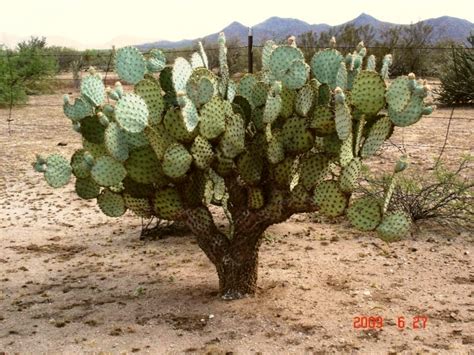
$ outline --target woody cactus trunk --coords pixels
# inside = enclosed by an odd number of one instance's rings
[[[75,152],[70,161],[57,154],[38,158],[34,165],[52,187],[62,187],[75,175],[75,191],[82,199],[96,199],[99,207],[108,217],[120,217],[128,210],[144,218],[156,216],[162,219],[185,222],[196,237],[199,246],[216,267],[222,296],[231,299],[254,293],[256,289],[259,248],[263,232],[272,224],[283,222],[295,213],[317,211],[331,217],[345,215],[357,229],[375,232],[384,240],[391,241],[401,238],[409,230],[411,221],[403,213],[387,210],[392,188],[386,193],[385,200],[351,197],[357,183],[363,160],[373,155],[392,134],[395,128],[413,124],[433,109],[423,104],[428,88],[412,74],[388,81],[391,56],[384,57],[381,73],[375,72],[375,57],[367,57],[363,43],[345,57],[334,47],[316,53],[308,65],[293,39],[288,45],[277,45],[270,40],[263,48],[262,71],[256,74],[247,74],[238,82],[231,79],[227,64],[225,37],[222,33],[219,38],[219,76],[210,70],[202,44],[189,60],[177,58],[173,66],[167,66],[165,56],[157,49],[144,55],[134,47],[121,48],[115,54],[115,69],[122,81],[134,87],[126,91],[119,81],[114,88],[105,88],[99,75],[93,71],[82,80],[80,94],[73,102],[66,96],[64,102],[64,113],[72,122],[73,127],[82,137],[83,147]],[[225,230],[216,226],[209,205],[221,206],[228,221]],[[401,160],[394,171],[394,176],[407,165]]]

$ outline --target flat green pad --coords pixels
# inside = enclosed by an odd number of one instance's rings
[[[352,134],[350,134],[347,139],[343,141],[340,147],[339,156],[339,161],[342,167],[344,167],[348,165],[353,158],[354,157],[353,148],[353,138]]]
[[[336,131],[336,128],[334,114],[329,107],[325,106],[317,106],[314,111],[313,116],[310,123],[310,127],[316,130],[315,131],[317,136],[326,136],[332,134]]]
[[[299,180],[307,190],[311,189],[318,184],[325,178],[329,171],[329,166],[330,160],[325,155],[321,154],[310,154],[302,158],[300,165],[300,176]]]
[[[381,76],[377,72],[371,71],[361,71],[356,78],[352,88],[352,104],[360,111],[368,115],[374,115],[384,107],[385,103],[385,83]]]
[[[261,188],[255,187],[250,187],[248,191],[248,205],[249,209],[253,209],[254,210],[259,209],[263,207],[265,202],[263,192]]]
[[[336,81],[340,67],[340,63],[343,61],[343,57],[341,53],[334,49],[326,49],[315,54],[311,61],[311,68],[316,78],[320,83],[329,85],[330,89],[334,89],[337,85]]]
[[[165,68],[166,64],[166,58],[164,54],[161,50],[155,48],[150,51],[147,61],[147,67],[148,71],[153,73],[158,72],[159,72]]]
[[[282,106],[282,100],[280,95],[274,96],[270,94],[269,94],[266,100],[266,101],[263,113],[263,123],[273,123],[278,117],[280,113]]]
[[[88,164],[84,156],[88,154],[85,149],[80,149],[75,152],[71,158],[71,160],[70,164],[72,168],[72,172],[76,177],[77,178],[86,178],[90,176],[90,172],[92,165]]]
[[[193,159],[191,155],[184,146],[178,143],[176,143],[169,146],[166,150],[163,159],[163,170],[164,174],[172,178],[179,178],[185,175],[190,168],[192,163]]]
[[[214,152],[210,143],[206,139],[201,136],[197,136],[194,141],[192,145],[190,150],[195,163],[197,167],[201,169],[208,169],[211,163],[214,158]]]
[[[150,202],[147,198],[140,198],[134,197],[128,194],[124,194],[123,197],[125,205],[127,209],[131,210],[134,214],[140,217],[146,218],[150,218],[153,214],[153,209]]]
[[[387,138],[392,128],[392,124],[388,116],[384,116],[375,123],[373,125],[370,129],[369,133],[365,141],[361,151],[361,157],[367,157],[373,155],[382,145]]]
[[[381,224],[377,227],[377,231],[380,238],[386,242],[390,242],[397,241],[404,237],[409,231],[411,227],[411,222],[405,213],[401,212],[394,212],[394,213],[384,216]]]
[[[255,156],[248,152],[244,152],[239,158],[237,162],[237,168],[240,174],[240,176],[247,184],[252,185],[256,184],[260,181],[262,173],[263,167],[263,161],[259,156]]]
[[[269,140],[267,148],[267,157],[270,163],[275,164],[276,164],[282,161],[285,157],[285,153],[283,144],[280,136],[279,135],[275,135]]]
[[[330,217],[334,217],[339,216],[343,214],[348,202],[348,199],[342,191],[340,190],[338,182],[331,180],[323,181],[323,182],[316,186],[313,197],[314,203],[320,207],[320,212],[325,215]]]
[[[79,97],[74,100],[74,104],[72,105],[68,102],[64,102],[63,108],[64,114],[69,118],[74,121],[78,121],[84,118],[93,114],[93,107],[83,98]]]
[[[127,172],[122,164],[116,160],[111,157],[107,156],[103,156],[98,158],[95,163],[91,170],[91,175],[95,182],[102,186],[114,186],[119,184],[126,176]]]
[[[283,88],[280,95],[282,99],[281,109],[280,112],[280,116],[284,118],[289,118],[292,116],[295,109],[296,95],[297,95],[295,90],[291,90],[286,87],[283,87]]]
[[[83,139],[83,148],[93,156],[93,158],[98,158],[105,155],[109,155],[108,154],[107,150],[103,144],[98,144],[87,141],[89,140]]]
[[[111,122],[108,126],[105,131],[104,138],[104,143],[109,154],[114,158],[119,161],[125,161],[129,155],[129,151],[127,141],[124,132],[115,122]]]
[[[239,82],[237,92],[238,95],[245,98],[249,104],[253,106],[254,105],[253,98],[253,89],[255,85],[256,85],[258,81],[255,75],[251,74],[245,74],[241,79]]]
[[[421,119],[425,107],[424,106],[423,98],[418,96],[413,95],[407,106],[406,106],[402,112],[398,112],[389,107],[388,112],[390,119],[395,126],[404,127],[411,125],[417,122]]]
[[[352,133],[352,118],[351,114],[350,109],[345,103],[336,103],[335,120],[335,126],[339,139],[343,140],[343,141],[347,139]]]
[[[408,104],[411,96],[411,92],[409,84],[409,80],[407,76],[401,76],[392,81],[386,92],[386,100],[388,105],[390,109],[396,112],[402,112]]]
[[[209,77],[205,76],[198,77],[194,77],[193,74],[186,84],[186,92],[188,96],[197,107],[199,107],[204,104],[210,101],[214,93],[214,84]]]
[[[99,195],[100,191],[100,187],[93,179],[89,178],[77,178],[75,184],[75,190],[78,196],[83,199],[93,199],[95,198]]]
[[[125,167],[129,175],[134,181],[145,184],[156,183],[162,181],[164,177],[161,168],[160,163],[154,151],[151,146],[146,146],[132,151],[129,158],[125,163]]]
[[[175,60],[172,72],[172,76],[173,86],[176,93],[178,93],[181,91],[186,92],[186,85],[192,73],[192,68],[189,62],[183,58],[179,57]]]
[[[170,135],[167,132],[163,126],[158,126],[157,128],[147,127],[144,132],[145,135],[150,143],[150,145],[154,151],[158,159],[162,159],[167,147],[171,144],[175,142],[174,138]]]
[[[269,90],[269,85],[261,81],[259,81],[253,86],[251,94],[252,102],[253,107],[258,107],[263,106],[266,102],[267,97]]]
[[[370,231],[375,229],[380,223],[382,219],[381,209],[379,204],[375,198],[366,197],[355,200],[348,209],[346,214],[349,220],[354,227],[362,231]]]
[[[181,200],[177,191],[173,188],[165,188],[167,189],[160,190],[156,192],[153,201],[153,206],[154,210],[158,217],[167,220],[172,220],[177,218],[179,214],[183,212],[183,206]]]
[[[105,87],[102,81],[99,77],[94,75],[90,75],[81,80],[81,85],[80,89],[81,91],[81,95],[86,98],[89,102],[95,106],[101,105],[105,99]]]
[[[224,156],[228,157],[233,159],[245,149],[245,131],[244,122],[240,115],[234,114],[228,118],[227,123],[226,129],[219,144],[219,147]]]
[[[186,126],[185,120],[183,116],[182,110],[175,108],[170,108],[167,112],[164,119],[164,125],[168,133],[175,139],[182,142],[188,142],[192,141],[195,136],[194,132],[189,132]]]
[[[145,131],[137,133],[131,133],[122,130],[124,137],[125,140],[128,146],[129,150],[133,150],[133,149],[142,147],[150,144],[145,133]]]
[[[143,184],[135,181],[128,176],[122,182],[124,189],[124,194],[127,194],[133,197],[140,198],[148,198],[154,195],[155,188],[159,188],[163,186],[161,186],[150,184]]]
[[[84,138],[88,141],[92,143],[98,144],[102,144],[104,140],[104,136],[105,128],[100,122],[97,116],[90,116],[81,120],[80,125],[80,132]]]
[[[162,115],[165,109],[165,103],[163,98],[161,94],[161,87],[158,81],[153,79],[144,79],[137,83],[134,88],[134,92],[142,98],[146,104],[149,114],[148,121],[149,119],[150,124],[155,125],[161,123]]]
[[[360,158],[354,158],[348,165],[343,168],[340,178],[339,183],[340,181],[340,187],[343,192],[353,192],[357,185],[357,181],[360,175],[361,170],[362,166]]]
[[[104,214],[110,217],[119,217],[123,215],[126,211],[126,207],[122,195],[113,192],[105,188],[97,198],[98,205]]]
[[[293,158],[291,157],[287,157],[281,162],[274,166],[273,171],[273,178],[277,183],[280,186],[286,188],[289,186],[292,170],[293,162]]]
[[[298,115],[305,117],[309,114],[308,113],[313,105],[314,99],[314,92],[313,88],[310,84],[306,84],[299,90],[296,96],[295,109]]]
[[[53,154],[48,156],[46,160],[46,164],[47,168],[44,176],[47,182],[51,187],[56,188],[62,187],[68,183],[70,179],[71,175],[72,169],[67,159],[62,156],[58,154]]]
[[[142,97],[132,93],[130,93],[123,96],[117,103],[115,107],[115,114],[116,120],[120,127],[126,131],[132,133],[138,133],[143,131],[148,124],[148,120],[149,112],[146,103]]]
[[[203,106],[201,110],[201,114],[199,126],[200,133],[204,138],[209,139],[213,139],[217,137],[225,131],[225,106],[223,101],[219,96],[214,96],[211,101],[207,103]]]
[[[262,70],[266,71],[270,70],[270,58],[273,51],[276,46],[276,44],[273,40],[269,40],[265,42],[262,52]]]
[[[144,57],[137,48],[133,47],[124,47],[117,50],[115,57],[115,69],[120,78],[128,83],[132,84],[136,84],[143,79],[145,74],[147,71],[147,66],[146,61]]]
[[[269,66],[272,77],[276,80],[282,82],[282,84],[290,89],[299,89],[305,84],[309,75],[309,68],[305,62],[303,53],[297,48],[290,46],[280,46],[272,51],[269,61]]]
[[[314,137],[308,129],[308,125],[305,118],[297,117],[293,117],[285,121],[282,130],[282,140],[285,150],[289,152],[295,153],[299,153],[307,151],[313,146]]]

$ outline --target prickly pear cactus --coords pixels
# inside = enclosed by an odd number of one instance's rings
[[[83,145],[69,161],[57,154],[44,158],[40,156],[33,165],[36,171],[44,173],[47,183],[53,187],[64,186],[74,174],[76,192],[82,199],[96,199],[101,211],[111,217],[119,217],[128,210],[142,217],[156,216],[171,220],[182,219],[197,231],[214,223],[206,213],[196,208],[214,204],[222,206],[231,226],[228,238],[233,239],[234,223],[245,223],[239,214],[246,215],[257,214],[269,225],[288,218],[292,213],[318,210],[330,217],[346,215],[353,226],[363,231],[377,231],[382,239],[389,241],[400,239],[410,228],[410,220],[400,212],[386,210],[392,191],[387,191],[384,201],[350,197],[357,186],[364,160],[374,155],[395,129],[413,124],[433,109],[423,103],[429,89],[426,84],[418,82],[413,74],[392,80],[388,78],[391,56],[383,58],[381,74],[376,71],[376,58],[372,55],[365,59],[367,52],[362,42],[353,52],[345,56],[336,49],[335,39],[331,41],[332,47],[316,53],[308,64],[293,39],[288,45],[277,45],[270,40],[263,48],[262,73],[246,74],[238,83],[232,80],[227,61],[226,39],[222,32],[218,41],[219,76],[213,73],[201,43],[189,59],[177,58],[172,66],[167,66],[164,54],[156,49],[145,55],[133,47],[120,48],[115,54],[115,68],[124,86],[119,82],[113,88],[105,88],[99,75],[93,71],[82,81],[80,95],[72,101],[66,96],[64,100],[64,112],[82,138]],[[396,175],[407,165],[400,161],[395,170],[391,190],[396,182]]]

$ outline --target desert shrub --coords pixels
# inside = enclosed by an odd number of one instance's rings
[[[440,78],[441,80],[441,86],[439,92],[438,91],[440,101],[445,104],[474,104],[474,35],[467,39],[471,44],[471,48],[458,47],[452,49],[452,56],[445,67]]]
[[[402,210],[415,222],[427,221],[429,220],[447,226],[464,228],[470,230],[474,230],[474,182],[469,174],[472,170],[473,156],[466,156],[461,158],[459,164],[454,168],[448,169],[443,162],[436,163],[430,174],[400,174],[397,179],[388,210]],[[361,189],[364,195],[376,196],[381,199],[391,183],[391,175],[384,175],[378,178],[370,177],[365,180],[370,184],[362,185]]]
[[[12,104],[18,104],[26,102],[27,95],[39,94],[50,91],[53,86],[52,79],[57,69],[57,63],[54,56],[49,55],[46,49],[46,39],[42,38],[32,37],[31,39],[20,43],[15,51],[7,50],[0,50],[1,61],[0,62],[0,106],[6,106]]]

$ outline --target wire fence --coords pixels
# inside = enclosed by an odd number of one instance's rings
[[[78,90],[81,76],[89,66],[94,66],[101,71],[105,85],[112,85],[118,78],[114,72],[114,49],[93,52],[71,53],[56,52],[31,54],[30,58],[33,60],[37,57],[46,57],[55,60],[58,66],[58,73],[53,77],[43,78],[41,83],[52,86],[56,91],[64,90],[71,93]],[[10,88],[10,93],[3,93],[9,100],[6,110],[0,110],[5,114],[9,133],[14,128],[59,129],[58,125],[35,123],[19,123],[14,121],[13,115],[16,110],[30,109],[35,110],[49,109],[62,111],[62,103],[52,104],[31,100],[23,104],[15,104],[13,98],[16,83],[12,74],[14,63],[13,58],[21,54],[10,51],[0,55],[0,64],[6,64],[8,77],[6,89]],[[228,59],[230,71],[241,74],[261,68],[261,55],[263,46],[251,46],[249,50],[249,46],[228,46]],[[464,147],[447,144],[450,133],[462,133],[462,130],[449,129],[452,121],[461,120],[469,122],[474,121],[474,117],[463,110],[458,113],[453,109],[452,114],[448,117],[435,114],[427,117],[437,120],[448,120],[445,142],[439,146],[431,144],[419,144],[415,142],[402,142],[403,147],[419,147],[444,150],[472,151],[472,147]],[[444,61],[452,55],[453,47],[422,47],[416,49],[418,54],[432,51],[438,53],[436,56],[427,56],[432,63],[434,58],[439,61]],[[177,50],[162,50],[166,57],[168,63],[173,63],[178,56],[189,56],[197,50],[191,49],[179,49]],[[393,54],[407,49],[402,47],[371,46],[367,47],[369,53],[376,53],[380,56],[389,52]],[[208,47],[206,50],[211,68],[218,67],[218,47]],[[299,46],[308,60],[315,52],[325,48],[317,46]],[[342,52],[352,51],[354,47],[344,46],[335,47]],[[76,63],[76,70],[71,70],[72,63]],[[148,53],[152,48],[147,48],[143,53]],[[474,50],[474,48],[462,48],[462,50]]]

